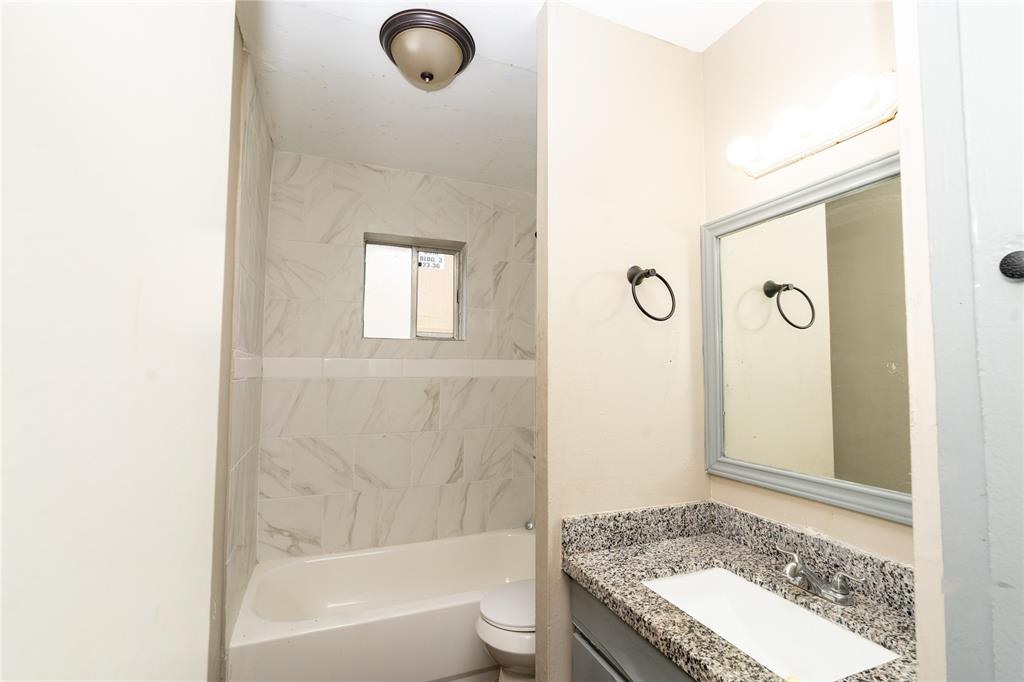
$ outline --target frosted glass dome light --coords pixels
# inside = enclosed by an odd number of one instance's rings
[[[385,21],[380,30],[380,43],[385,52],[409,83],[424,91],[435,91],[445,87],[470,64],[475,54],[475,43],[469,31],[459,22],[450,16],[436,11],[423,9],[412,9],[397,13]]]

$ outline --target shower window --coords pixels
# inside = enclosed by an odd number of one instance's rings
[[[410,239],[404,242],[390,237],[367,237],[365,247],[363,336],[367,338],[412,339],[460,339],[463,315],[461,257],[464,244]]]

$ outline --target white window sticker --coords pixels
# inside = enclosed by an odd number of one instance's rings
[[[418,257],[419,267],[440,270],[445,269],[445,257],[441,254],[423,252],[419,252]]]

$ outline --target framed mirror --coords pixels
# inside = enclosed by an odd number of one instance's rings
[[[898,154],[892,154],[702,227],[702,250],[707,472],[911,525],[910,463],[905,298]]]

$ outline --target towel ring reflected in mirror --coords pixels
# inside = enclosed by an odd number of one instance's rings
[[[769,298],[775,297],[778,310],[785,322],[796,329],[803,330],[810,328],[815,321],[816,313],[813,302],[807,293],[803,290],[790,283],[779,284],[771,280],[767,280],[763,286],[763,293]],[[805,325],[801,325],[794,322],[788,317],[783,309],[782,302],[782,292],[791,290],[798,292],[805,298],[810,310],[810,319]]]

